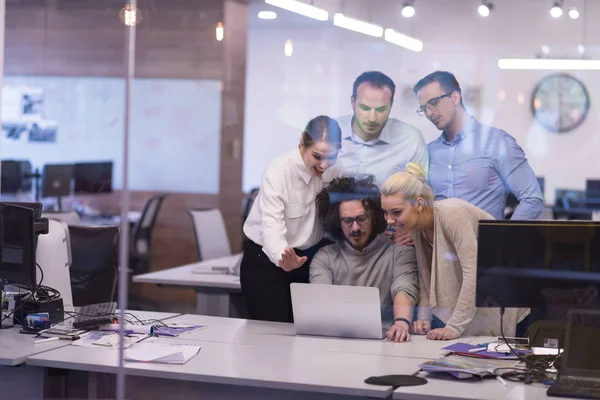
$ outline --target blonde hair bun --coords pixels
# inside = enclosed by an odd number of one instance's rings
[[[406,164],[404,171],[414,176],[423,182],[425,182],[426,173],[424,169],[418,164],[413,162],[410,162]]]

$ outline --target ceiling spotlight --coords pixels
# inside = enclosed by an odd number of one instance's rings
[[[578,10],[575,8],[573,8],[569,10],[568,14],[570,18],[574,20],[579,18],[580,14]]]
[[[415,9],[411,1],[406,1],[404,4],[401,12],[403,17],[408,18],[410,18],[414,16],[415,14]]]
[[[550,46],[545,45],[544,44],[541,48],[542,53],[546,55],[548,55],[550,50],[549,47]]]
[[[553,5],[553,6],[550,10],[550,15],[554,18],[558,18],[562,16],[563,12],[563,0],[556,0]]]
[[[491,11],[493,8],[493,4],[490,2],[484,0],[480,6],[478,8],[478,13],[483,17],[487,17],[490,15]]]
[[[585,53],[585,46],[583,44],[579,44],[577,47],[578,52],[581,54]]]
[[[258,14],[258,18],[261,19],[270,20],[278,18],[276,12],[272,11],[260,11]]]

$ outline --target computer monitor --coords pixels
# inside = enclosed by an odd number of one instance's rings
[[[595,199],[600,198],[600,180],[588,179],[586,182],[586,197],[589,198],[593,198]]]
[[[568,308],[600,308],[600,222],[582,221],[519,221],[491,220],[479,222],[478,243],[476,302],[477,307],[513,307],[536,308],[545,319],[564,320]]]
[[[23,287],[29,290],[35,290],[36,286],[36,257],[35,210],[31,208],[19,206],[12,204],[0,203],[0,280],[4,281],[10,284]]]
[[[71,191],[71,183],[73,176],[74,164],[55,164],[53,165],[44,165],[42,179],[42,197],[61,197],[70,195]]]
[[[112,192],[112,180],[113,162],[92,162],[88,163],[78,163],[74,164],[73,177],[74,175],[74,194],[83,194],[106,193]]]
[[[14,194],[20,192],[28,192],[32,190],[32,167],[30,161],[18,160],[2,160],[0,167],[1,172],[0,175],[0,192],[8,194]]]

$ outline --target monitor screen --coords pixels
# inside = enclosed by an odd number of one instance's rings
[[[70,164],[63,164],[57,165],[45,165],[43,170],[42,191],[42,197],[61,197],[70,195],[71,189],[71,181],[72,181],[74,165]]]
[[[587,180],[586,183],[586,197],[591,198],[600,198],[600,180]]]
[[[8,283],[23,286],[29,289],[33,289],[36,284],[36,268],[35,253],[36,249],[35,240],[35,210],[31,208],[23,207],[5,203],[0,203],[0,278]]]
[[[9,160],[2,160],[0,165],[1,175],[0,192],[8,194],[14,194],[20,192],[27,192],[32,190],[32,179],[31,175],[32,171],[31,163],[29,161]]]
[[[600,309],[600,222],[576,221],[480,221],[478,239],[477,276],[477,307],[501,306],[508,307],[527,307],[542,310],[548,318],[564,320],[566,309],[576,307],[582,308],[591,307]]]
[[[74,164],[73,176],[74,178],[74,194],[83,194],[106,193],[112,192],[112,178],[113,162],[94,162],[92,163],[78,163]]]

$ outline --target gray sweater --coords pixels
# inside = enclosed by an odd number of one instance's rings
[[[314,257],[310,265],[310,283],[357,286],[378,287],[382,306],[392,306],[394,296],[401,291],[416,305],[419,298],[418,276],[415,252],[412,247],[393,245],[389,237],[379,235],[360,252],[356,250],[345,240],[321,248]]]

